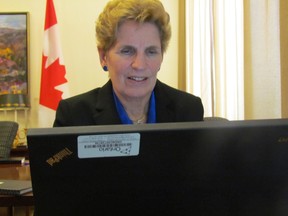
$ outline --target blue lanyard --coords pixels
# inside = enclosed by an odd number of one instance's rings
[[[124,124],[133,124],[132,120],[129,118],[122,104],[116,95],[114,91],[113,90],[113,95],[116,106],[117,111],[123,125]],[[156,123],[156,108],[155,97],[154,90],[151,95],[149,103],[149,107],[147,123]]]

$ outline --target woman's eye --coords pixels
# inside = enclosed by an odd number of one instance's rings
[[[127,55],[131,55],[135,53],[135,50],[132,48],[123,48],[122,50],[121,48],[121,53]]]
[[[149,49],[145,52],[149,55],[154,55],[158,54],[158,50],[153,48],[154,49]]]

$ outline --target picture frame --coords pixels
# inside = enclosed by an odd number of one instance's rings
[[[10,12],[12,13],[1,12],[0,15],[0,110],[13,109],[26,109],[30,107],[29,96],[29,84],[28,80],[29,68],[29,50],[28,41],[29,30],[28,26],[29,22],[29,12]]]

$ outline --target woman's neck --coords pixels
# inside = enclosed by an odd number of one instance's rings
[[[129,100],[121,98],[118,97],[122,104],[128,116],[132,122],[136,124],[145,123],[147,120],[147,115],[149,106],[149,102],[150,96],[149,98],[145,98],[139,99],[140,98],[134,99],[129,99]]]
[[[148,108],[149,106],[149,100],[148,103],[144,104],[139,104],[129,103],[123,104],[123,106],[128,116],[131,120],[132,122],[136,124],[137,123],[145,123],[147,119]]]

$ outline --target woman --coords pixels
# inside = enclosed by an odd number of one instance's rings
[[[96,33],[98,52],[103,70],[108,72],[110,79],[103,87],[95,89],[80,95],[64,100],[60,101],[57,111],[54,126],[106,125],[113,124],[132,124],[193,121],[203,121],[203,108],[201,99],[195,96],[168,86],[157,79],[157,74],[161,66],[163,60],[163,56],[167,48],[171,35],[171,30],[169,16],[162,4],[159,0],[111,0],[106,6],[96,22]]]

